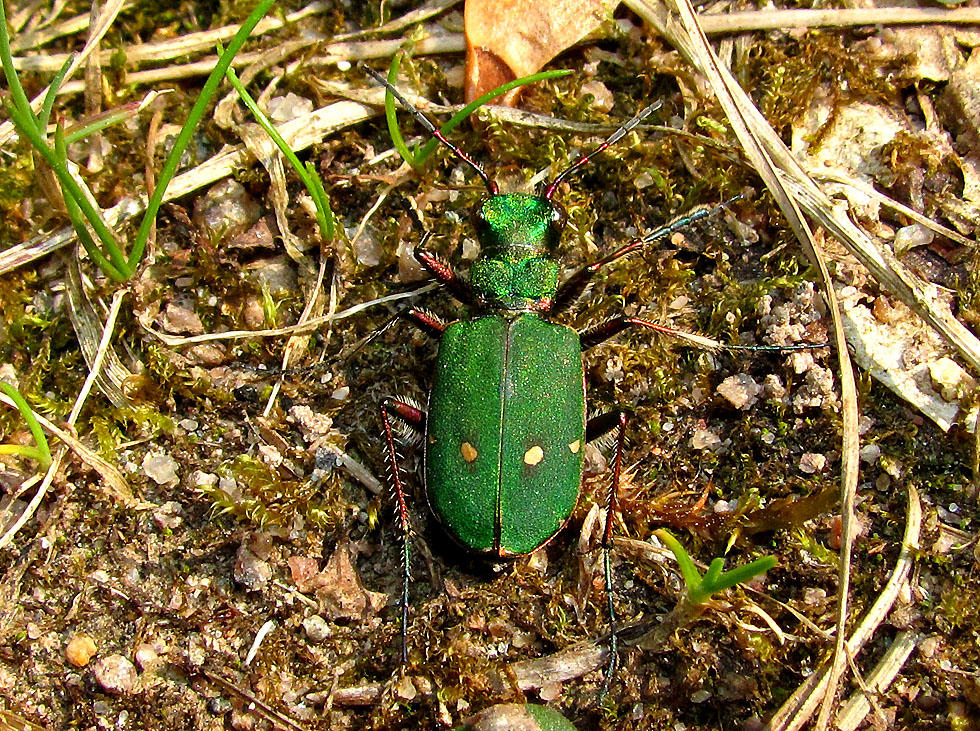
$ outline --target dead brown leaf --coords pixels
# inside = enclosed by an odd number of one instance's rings
[[[599,27],[618,4],[618,0],[466,0],[464,14],[466,45],[465,98],[469,102],[502,84],[537,72],[549,61]],[[498,104],[513,106],[523,89],[518,87],[499,98]]]
[[[322,605],[324,615],[332,619],[342,618],[360,619],[377,613],[386,605],[388,595],[367,590],[361,581],[353,561],[354,555],[350,542],[342,539],[322,571],[315,577],[306,582],[307,586],[315,586],[316,594]],[[291,564],[295,577],[297,569]]]

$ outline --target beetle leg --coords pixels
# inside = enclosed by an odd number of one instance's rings
[[[793,345],[765,345],[759,346],[726,344],[714,339],[662,325],[639,317],[617,316],[580,332],[580,337],[583,351],[595,346],[616,335],[631,326],[637,326],[670,336],[710,351],[721,350],[788,352],[828,347],[826,343],[814,344],[809,343]]]
[[[612,569],[610,551],[612,544],[612,525],[613,517],[618,508],[618,493],[622,470],[622,461],[625,443],[627,415],[619,410],[592,417],[586,424],[586,441],[592,441],[617,429],[616,449],[613,466],[613,472],[607,502],[606,516],[601,545],[605,578],[605,586],[610,629],[610,640],[609,657],[601,697],[606,695],[618,665],[618,634],[614,602]]]
[[[407,504],[405,493],[401,480],[397,452],[392,427],[392,418],[396,418],[414,430],[424,432],[427,415],[420,409],[403,401],[391,398],[385,398],[380,409],[380,415],[383,427],[386,447],[391,468],[391,478],[403,543],[402,552],[403,584],[401,600],[401,656],[402,664],[406,664],[408,659],[407,635],[409,600],[410,570],[409,541],[410,529]]]
[[[597,261],[580,269],[560,285],[554,297],[549,312],[555,314],[563,311],[575,303],[584,292],[586,288],[600,269],[618,259],[644,247],[645,243],[644,239],[636,239]]]
[[[709,350],[715,350],[731,347],[712,339],[678,330],[641,318],[622,315],[607,320],[580,332],[583,352],[613,337],[631,326],[644,327],[674,337],[682,339]]]
[[[447,326],[445,322],[440,318],[432,313],[421,309],[412,308],[401,314],[404,318],[431,337],[437,340],[441,337]]]
[[[449,291],[451,295],[464,304],[471,306],[477,303],[469,282],[459,276],[449,263],[444,261],[439,257],[423,248],[430,235],[427,233],[422,240],[413,250],[413,255],[420,264]]]

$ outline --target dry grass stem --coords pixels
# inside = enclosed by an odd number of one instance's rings
[[[411,291],[397,293],[358,304],[335,314],[314,318],[306,322],[282,328],[250,331],[230,331],[182,337],[172,335],[158,331],[145,322],[141,322],[141,326],[149,333],[170,347],[175,347],[215,341],[262,337],[274,337],[289,336],[313,331],[325,324],[350,317],[376,306],[404,299],[416,297],[438,289],[438,284],[431,283]]]
[[[90,371],[94,373],[99,390],[118,408],[126,408],[132,405],[124,392],[124,384],[135,375],[122,362],[111,346],[103,349],[102,344],[106,333],[104,324],[94,305],[89,298],[84,285],[78,255],[67,259],[67,267],[66,291],[70,306],[68,311],[79,345]]]
[[[856,656],[888,615],[907,579],[919,546],[919,540],[922,518],[921,507],[917,490],[909,485],[906,522],[901,551],[887,582],[872,606],[861,620],[846,644],[847,652],[852,656]],[[771,719],[766,731],[795,731],[806,725],[827,691],[829,666],[825,663],[818,671],[813,673],[796,690]]]
[[[16,53],[33,49],[37,49],[58,38],[74,35],[90,27],[91,13],[86,13],[55,23],[43,21],[30,31],[21,31],[22,26],[27,22],[30,9],[24,7],[24,11],[14,12],[9,19],[15,35],[10,44],[12,52]],[[130,8],[135,4],[134,0],[126,0],[122,4],[122,10]]]
[[[102,366],[108,354],[113,352],[111,345],[115,330],[115,326],[122,303],[128,291],[120,289],[114,293],[107,318],[93,359],[90,365],[88,374],[77,396],[67,421],[70,426],[74,426],[92,388],[102,370]]]
[[[722,14],[699,14],[698,20],[705,33],[711,35],[767,30],[824,27],[844,27],[878,25],[929,24],[968,25],[980,23],[980,8],[940,8],[882,7],[878,8],[816,9],[780,9],[756,11],[741,11]]]
[[[868,693],[884,693],[900,672],[921,638],[914,630],[904,630],[898,633],[879,662],[864,680],[865,688],[853,694],[848,700],[837,716],[836,724],[839,731],[855,731],[864,720],[871,709]]]

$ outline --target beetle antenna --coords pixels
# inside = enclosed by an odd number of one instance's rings
[[[406,109],[410,112],[421,125],[434,137],[452,151],[454,155],[474,169],[484,181],[490,195],[497,195],[499,191],[497,184],[493,181],[482,167],[454,144],[448,140],[429,118],[410,102],[385,78],[369,67],[364,66],[365,71],[380,84]]]
[[[666,237],[679,230],[699,220],[710,217],[727,207],[734,202],[745,198],[745,194],[738,194],[715,206],[703,206],[676,218],[668,224],[657,229],[647,234],[640,239],[640,243],[646,244]]]
[[[544,199],[551,200],[560,182],[575,170],[587,164],[597,155],[606,149],[615,144],[636,127],[644,119],[662,106],[662,102],[658,101],[643,109],[616,130],[602,143],[596,148],[590,152],[581,156],[573,163],[557,175],[549,185],[544,195]]]

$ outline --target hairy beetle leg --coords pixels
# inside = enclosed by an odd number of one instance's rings
[[[423,239],[413,250],[413,255],[422,266],[449,291],[452,296],[464,304],[472,306],[476,303],[476,298],[469,282],[458,275],[452,266],[433,253],[428,251],[423,248],[430,235],[426,234]]]
[[[620,410],[597,415],[586,423],[586,441],[593,441],[617,429],[616,448],[612,477],[607,502],[607,508],[601,548],[603,552],[603,559],[610,639],[609,656],[602,690],[600,695],[602,699],[607,694],[618,665],[618,637],[616,617],[613,595],[613,582],[610,551],[612,543],[612,524],[613,516],[618,508],[618,492],[622,471],[622,462],[627,424],[627,415]]]
[[[380,409],[380,416],[383,427],[386,448],[391,468],[391,481],[397,507],[403,542],[402,549],[403,586],[401,600],[401,659],[403,666],[408,660],[407,631],[408,621],[410,574],[409,536],[410,532],[407,503],[400,473],[396,446],[392,428],[392,418],[396,418],[415,431],[424,434],[427,416],[424,411],[406,402],[391,398],[385,398]]]
[[[403,317],[429,336],[438,340],[446,329],[447,325],[442,319],[430,312],[413,308],[401,314]]]

